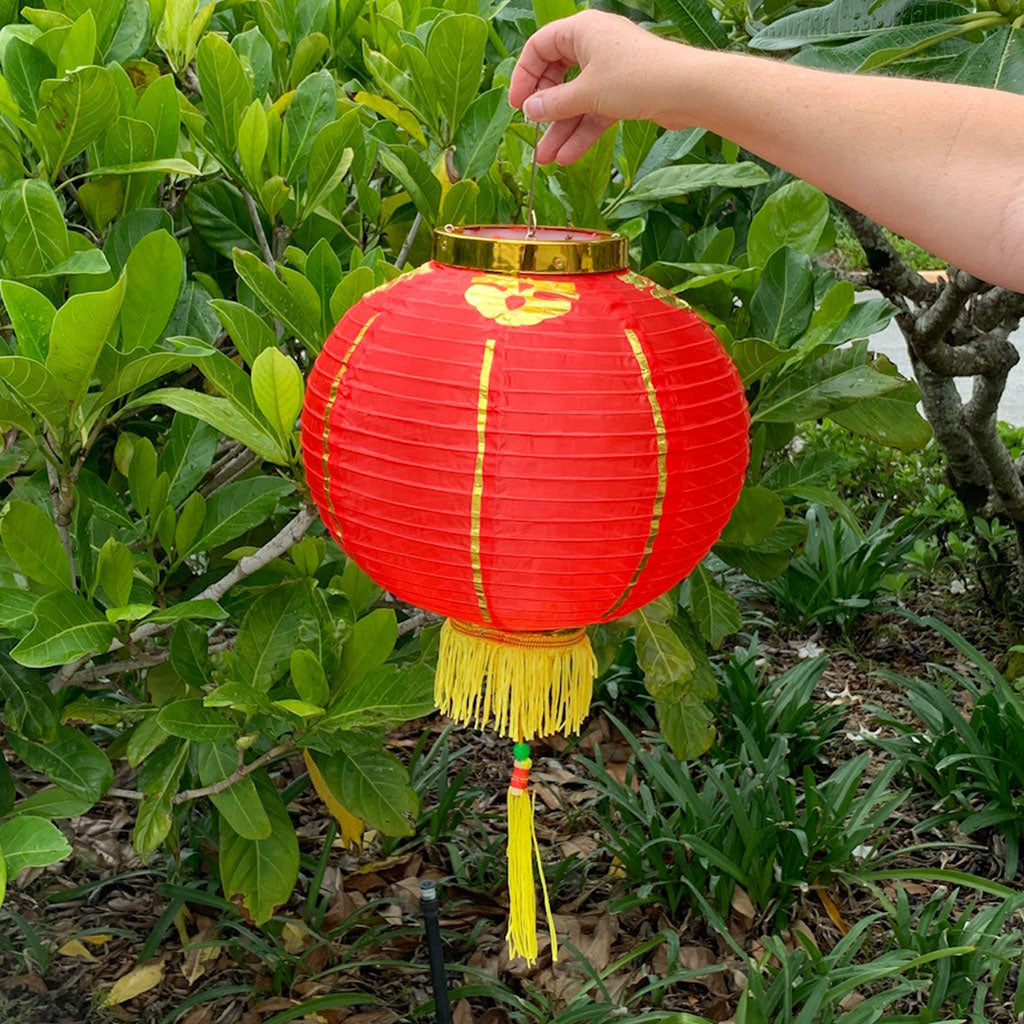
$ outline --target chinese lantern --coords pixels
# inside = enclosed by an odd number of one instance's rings
[[[510,954],[536,959],[533,797],[527,793],[530,739],[578,731],[587,713],[597,665],[584,627],[620,617],[657,597],[686,576],[716,541],[740,492],[748,454],[746,404],[737,373],[709,326],[673,294],[626,269],[627,241],[614,234],[574,229],[479,226],[436,230],[432,261],[365,295],[343,318],[327,341],[309,378],[302,421],[303,454],[311,493],[329,530],[350,557],[381,586],[403,600],[448,617],[442,627],[435,694],[440,710],[463,723],[492,729],[516,742],[509,795]]]

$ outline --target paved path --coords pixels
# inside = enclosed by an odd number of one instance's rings
[[[1024,425],[1024,358],[1010,373],[1000,406],[999,419],[1015,425]],[[869,342],[870,349],[884,354],[894,362],[904,376],[913,377],[905,342],[894,320],[885,330],[873,336]],[[971,378],[959,378],[956,382],[962,396],[969,397],[971,385]],[[1024,329],[1020,329],[1010,336],[1024,355]],[[857,299],[873,297],[878,293],[862,292]]]

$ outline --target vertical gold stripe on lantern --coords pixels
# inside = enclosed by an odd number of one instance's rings
[[[659,530],[667,484],[667,439],[664,421],[656,390],[652,381],[650,366],[637,334],[627,328],[625,333],[638,366],[650,406],[656,435],[658,480],[648,537],[639,563],[628,585],[615,603],[605,614],[610,615],[622,606],[635,586],[649,559]]]
[[[323,416],[324,426],[322,437],[322,463],[324,482],[324,495],[329,514],[335,528],[335,534],[340,543],[342,531],[341,524],[334,505],[330,484],[329,446],[328,439],[331,426],[330,420],[333,407],[335,403],[342,378],[347,370],[350,359],[369,328],[380,314],[374,312],[362,326],[341,361],[340,366],[332,382]]]
[[[491,371],[496,341],[492,338],[487,338],[485,345],[480,374],[477,416],[477,449],[471,507],[471,522],[470,551],[474,585],[480,611],[485,622],[491,621],[483,584],[481,557],[481,513],[483,490],[483,466],[486,443],[486,429]]]

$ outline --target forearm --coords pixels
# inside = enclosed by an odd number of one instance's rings
[[[677,47],[667,71],[671,100],[659,120],[669,125],[680,114],[680,123],[700,124],[811,183],[927,249],[986,280],[1024,291],[1024,97],[1005,92],[906,79],[829,73],[750,56]]]

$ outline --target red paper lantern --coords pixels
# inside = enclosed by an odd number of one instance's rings
[[[462,721],[491,725],[519,742],[559,730],[576,731],[586,713],[595,666],[583,626],[620,617],[660,595],[688,574],[718,538],[740,491],[748,455],[746,403],[737,373],[709,326],[676,296],[626,269],[626,239],[606,233],[564,228],[484,227],[448,228],[435,233],[433,261],[364,296],[344,317],[327,341],[309,378],[301,428],[309,488],[333,537],[371,578],[404,601],[447,616],[439,659],[437,703]]]

